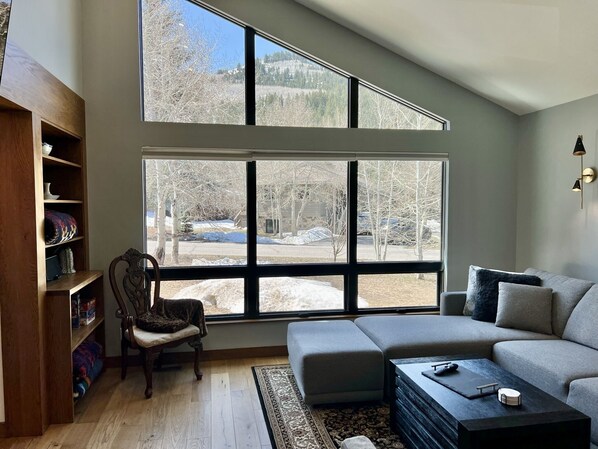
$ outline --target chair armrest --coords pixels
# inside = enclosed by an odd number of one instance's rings
[[[445,292],[441,293],[440,298],[440,315],[463,315],[463,309],[465,304],[466,298],[466,291],[457,291],[455,292]]]

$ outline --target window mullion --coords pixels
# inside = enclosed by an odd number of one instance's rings
[[[252,318],[256,318],[259,314],[259,291],[257,275],[257,204],[256,181],[256,163],[253,161],[246,164],[247,174],[247,251],[247,276],[245,279],[245,312],[247,317]]]
[[[359,83],[358,79],[354,77],[349,77],[349,105],[348,109],[349,113],[349,128],[358,128],[358,120],[359,112],[358,114],[359,93],[359,89],[358,87]]]
[[[246,125],[256,125],[256,102],[255,71],[255,30],[250,27],[245,27],[245,107]]]
[[[347,185],[348,196],[347,205],[348,209],[347,238],[348,236],[347,249],[347,253],[349,268],[345,281],[345,306],[348,312],[352,313],[356,313],[358,308],[357,301],[358,292],[357,275],[357,226],[358,188],[357,184],[358,180],[358,161],[349,162],[348,173],[348,187]]]

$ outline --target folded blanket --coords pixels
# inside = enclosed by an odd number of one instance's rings
[[[76,377],[81,377],[88,376],[97,360],[98,360],[102,352],[102,346],[94,341],[84,341],[73,353],[72,357],[73,359],[73,375]]]
[[[200,329],[199,337],[205,337],[207,334],[203,304],[200,300],[192,299],[177,299],[173,300],[169,299],[158,298],[150,310],[137,318],[137,326],[146,331],[162,333],[173,333],[183,329],[190,324],[194,325]]]
[[[68,214],[51,210],[45,210],[45,220],[44,224],[45,232],[45,244],[55,244],[64,242],[74,238],[77,234],[77,224],[75,218]]]
[[[74,378],[73,388],[74,396],[78,398],[82,397],[87,391],[94,380],[98,377],[101,372],[103,368],[103,363],[102,359],[97,359],[88,374],[89,375]]]

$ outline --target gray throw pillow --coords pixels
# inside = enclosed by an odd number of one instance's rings
[[[496,320],[496,326],[500,327],[517,329],[522,330],[546,334],[552,334],[552,289],[543,287],[509,283],[505,282],[499,282],[498,287],[498,304]]]
[[[476,271],[478,289],[475,300],[475,307],[471,318],[475,320],[495,323],[496,319],[498,299],[498,286],[499,282],[504,282],[540,286],[542,280],[536,276],[532,276],[516,273],[503,272],[494,270],[480,269]]]

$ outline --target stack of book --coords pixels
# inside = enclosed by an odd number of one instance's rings
[[[80,325],[87,325],[91,323],[95,319],[96,313],[96,298],[91,298],[89,299],[82,299],[80,306]]]

